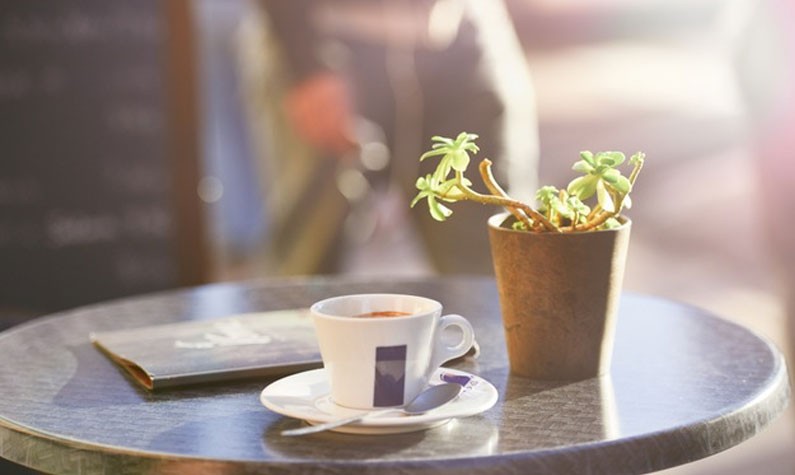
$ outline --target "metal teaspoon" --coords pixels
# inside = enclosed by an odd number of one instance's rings
[[[367,412],[352,416],[316,425],[282,431],[280,435],[287,436],[299,436],[323,431],[360,421],[360,420],[380,414],[396,411],[400,411],[405,414],[410,415],[419,415],[442,406],[456,398],[462,390],[462,386],[455,383],[446,383],[429,387],[423,391],[413,400],[407,405],[401,408],[392,408]]]

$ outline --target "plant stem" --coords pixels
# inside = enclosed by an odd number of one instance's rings
[[[509,195],[501,188],[492,175],[490,167],[491,163],[488,159],[484,159],[480,164],[479,168],[482,178],[485,185],[493,195],[499,196],[508,199],[510,199]],[[512,214],[529,229],[533,229],[538,227],[538,224],[532,221],[521,208],[509,207],[508,210]]]
[[[588,215],[585,221],[589,221],[595,218],[600,211],[602,210],[601,206],[597,203]]]
[[[559,228],[553,224],[545,217],[537,211],[524,203],[520,202],[509,197],[496,181],[491,171],[491,166],[492,162],[485,158],[478,167],[485,185],[495,195],[483,195],[474,191],[462,184],[462,173],[457,172],[458,187],[468,196],[473,200],[501,206],[511,209],[522,211],[526,215],[527,221],[523,220],[514,213],[515,216],[527,225],[531,229],[534,225],[529,222],[530,218],[535,221],[541,223],[546,230],[554,232],[560,232]],[[495,199],[499,201],[490,201]]]
[[[588,231],[594,229],[603,224],[612,217],[618,216],[619,212],[604,212],[596,216],[594,220],[589,220],[585,225],[577,229],[579,231]],[[563,229],[563,231],[567,231],[569,229]]]
[[[641,158],[641,160],[637,161],[634,168],[630,175],[629,180],[631,185],[635,185],[634,184],[643,166],[644,162]]]
[[[616,214],[617,216],[623,208],[624,199],[631,191],[634,186],[636,180],[643,166],[644,161],[642,159],[635,162],[635,165],[631,173],[629,178],[630,184],[630,191],[626,194],[622,195],[622,198],[617,207]]]
[[[510,209],[511,208],[517,208],[528,213],[529,208],[528,206],[518,201],[512,199],[499,196],[481,194],[473,190],[462,183],[460,183],[456,186],[462,191],[463,195],[462,199],[474,201],[486,204],[499,206]]]
[[[605,223],[608,219],[619,216],[623,208],[624,199],[629,193],[621,195],[620,201],[614,200],[617,204],[614,212],[605,212],[600,214],[602,208],[597,204],[589,215],[588,218],[588,222],[582,227],[577,229],[580,231],[586,231],[594,229]],[[631,190],[643,165],[643,160],[641,160],[636,162],[629,178]],[[561,228],[562,231],[574,231],[574,226],[567,228]]]

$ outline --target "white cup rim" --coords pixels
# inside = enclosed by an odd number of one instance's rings
[[[314,303],[310,308],[311,313],[319,317],[335,320],[353,321],[362,322],[384,322],[388,321],[392,322],[411,319],[428,315],[437,312],[441,313],[442,304],[434,299],[422,296],[410,294],[386,293],[363,293],[359,294],[350,294],[331,297]],[[355,315],[337,315],[321,309],[324,307],[344,300],[363,299],[378,299],[381,298],[403,298],[421,302],[429,307],[420,312],[402,316],[392,316],[388,318],[351,318]]]

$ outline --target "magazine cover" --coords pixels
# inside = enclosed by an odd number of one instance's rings
[[[234,315],[213,320],[193,321],[90,334],[91,342],[131,374],[137,381],[150,390],[181,385],[292,373],[322,366],[321,359],[310,314],[308,309],[299,309]]]

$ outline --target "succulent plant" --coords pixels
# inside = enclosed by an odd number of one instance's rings
[[[437,136],[432,138],[432,148],[420,157],[420,161],[436,157],[440,159],[433,173],[417,179],[416,186],[419,192],[411,202],[411,208],[425,198],[432,217],[440,222],[448,219],[454,212],[443,203],[454,203],[460,201],[471,201],[505,207],[516,219],[512,227],[518,230],[536,232],[580,232],[612,228],[620,225],[619,218],[623,209],[631,206],[630,193],[645,161],[645,154],[639,151],[630,157],[629,163],[632,167],[629,177],[624,176],[618,168],[627,161],[624,153],[612,151],[594,153],[584,150],[572,169],[582,174],[572,180],[565,189],[560,190],[553,186],[542,186],[535,194],[536,206],[511,198],[497,182],[491,172],[491,160],[485,159],[478,164],[481,178],[489,193],[479,193],[472,188],[472,182],[464,176],[471,161],[470,154],[478,153],[479,149],[475,142],[479,136],[462,131],[455,139]],[[596,202],[591,206],[587,205],[586,200],[596,197]]]

